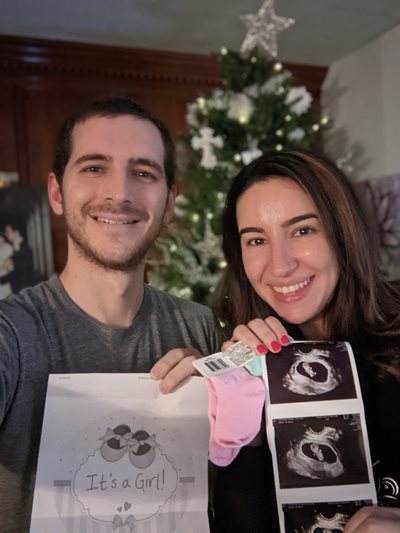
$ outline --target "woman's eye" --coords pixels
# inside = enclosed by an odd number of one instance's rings
[[[303,227],[298,229],[297,229],[295,233],[295,236],[304,236],[315,233],[316,231],[316,229],[312,227]]]
[[[250,246],[259,246],[265,243],[265,239],[260,237],[256,237],[248,240],[247,243]]]

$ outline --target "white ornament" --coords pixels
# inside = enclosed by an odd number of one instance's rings
[[[257,147],[257,141],[253,141],[252,143],[251,141],[249,148],[241,153],[240,155],[241,155],[242,162],[246,165],[250,163],[257,158],[262,155],[262,151]]]
[[[217,162],[217,158],[213,152],[213,148],[216,147],[221,148],[223,145],[223,140],[221,136],[214,136],[214,129],[207,127],[202,127],[199,131],[199,136],[196,136],[191,139],[191,143],[192,147],[196,150],[202,150],[202,157],[200,163],[201,167],[208,169],[212,169],[216,166]]]
[[[289,78],[291,77],[291,73],[288,71],[284,71],[282,74],[274,75],[267,80],[262,86],[260,90],[261,94],[271,94],[282,88],[282,84]]]
[[[209,110],[210,109],[222,110],[226,109],[228,104],[226,95],[224,91],[218,88],[218,89],[213,90],[211,98],[209,98],[207,102]]]
[[[239,93],[233,93],[230,97],[229,101],[229,105],[227,115],[231,119],[236,120],[242,123],[247,123],[250,119],[254,111],[254,106],[251,99],[245,94]]]
[[[289,133],[288,134],[287,136],[288,140],[293,141],[300,141],[304,138],[305,134],[305,130],[303,128],[297,127]]]
[[[250,86],[249,86],[244,89],[245,94],[249,96],[249,97],[256,98],[259,96],[260,92],[260,87],[258,84],[254,84]]]
[[[198,107],[196,103],[189,103],[187,106],[186,120],[188,125],[194,128],[198,127],[199,124],[197,115]]]
[[[242,15],[240,18],[248,29],[246,36],[241,46],[241,52],[244,53],[251,51],[257,47],[262,51],[264,51],[274,58],[277,56],[277,34],[294,24],[294,19],[277,16],[274,10],[274,0],[265,0],[261,6],[257,14]]]
[[[285,102],[293,113],[300,115],[308,111],[311,105],[312,101],[312,97],[311,95],[304,86],[291,88],[287,94]]]

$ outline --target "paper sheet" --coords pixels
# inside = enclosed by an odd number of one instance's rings
[[[66,374],[50,375],[43,424],[30,533],[111,533],[155,533],[182,532],[204,533],[209,531],[207,512],[207,464],[209,429],[207,414],[207,394],[202,377],[192,378],[171,395],[161,395],[157,383],[146,374]]]
[[[278,356],[268,355],[264,369],[264,378],[267,389],[266,414],[266,432],[273,459],[276,493],[281,533],[300,533],[323,530],[342,531],[350,516],[363,506],[376,503],[376,497],[363,404],[353,352],[349,343],[317,342],[294,342],[283,349]]]

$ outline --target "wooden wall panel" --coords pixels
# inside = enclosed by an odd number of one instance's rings
[[[109,95],[123,95],[132,97],[158,115],[174,133],[183,132],[185,128],[185,113],[186,103],[191,101],[201,92],[206,92],[220,84],[217,60],[213,57],[197,55],[82,44],[7,36],[0,36],[0,170],[18,171],[24,184],[45,184],[51,167],[54,139],[61,124],[71,112],[86,102]],[[307,86],[318,100],[321,85],[326,73],[326,68],[297,65],[286,65],[294,74],[298,82]],[[65,229],[62,220],[52,218],[52,231],[56,272],[60,271],[65,263],[66,253]]]

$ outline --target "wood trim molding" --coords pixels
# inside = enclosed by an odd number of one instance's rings
[[[0,36],[0,68],[28,74],[79,74],[89,76],[109,77],[115,79],[136,80],[140,81],[203,85],[212,87],[220,83],[218,64],[215,58],[200,55],[99,45],[37,39],[9,36]]]
[[[93,76],[158,83],[192,85],[212,88],[221,84],[218,62],[215,56],[140,49],[30,38],[0,35],[0,68],[11,72],[29,75],[79,74],[86,76]],[[327,67],[285,63],[285,67],[293,73],[297,82],[306,85],[316,97],[319,97],[321,86],[327,72]]]

